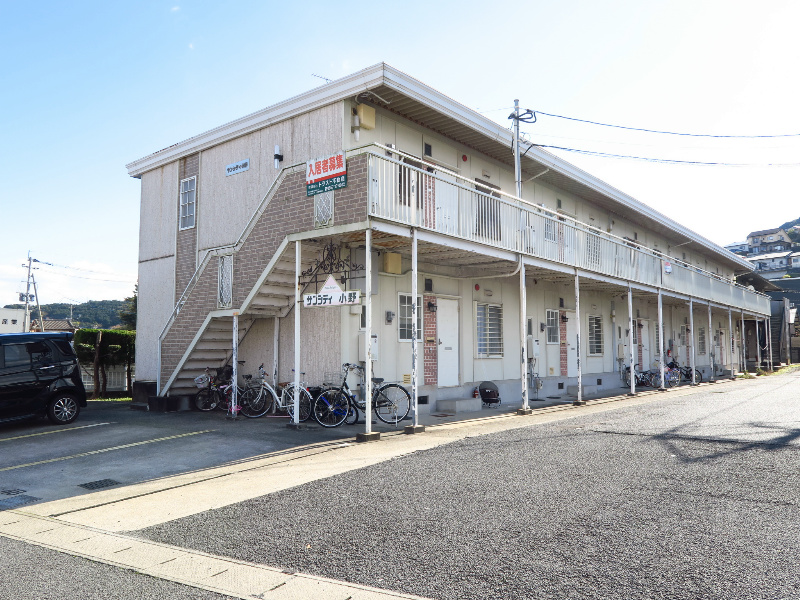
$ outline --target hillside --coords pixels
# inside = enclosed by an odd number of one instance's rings
[[[791,227],[796,225],[800,225],[800,218],[791,221],[789,221],[785,223],[780,226],[781,229],[787,229]]]
[[[72,305],[73,322],[80,327],[89,328],[101,328],[108,329],[121,324],[119,313],[125,305],[125,300],[103,300],[101,301],[90,301],[80,304]],[[65,303],[53,303],[41,305],[43,315],[45,319],[70,319],[70,305]],[[24,308],[24,304],[9,304],[4,308]],[[32,309],[32,319],[38,319],[38,311],[33,304]]]

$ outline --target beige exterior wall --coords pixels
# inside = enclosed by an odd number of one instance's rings
[[[178,206],[178,161],[143,174],[141,180],[140,226],[139,243],[139,262],[175,255]]]
[[[343,103],[335,103],[216,146],[202,152],[200,169],[202,185],[198,200],[198,248],[201,261],[204,250],[235,243],[280,170],[285,167],[316,157],[331,154],[342,149],[341,130]],[[226,176],[226,166],[247,159],[251,160],[249,170]],[[284,157],[279,169],[274,168],[274,148],[278,144]]]
[[[136,351],[136,370],[137,380],[143,381],[156,380],[158,371],[158,338],[173,309],[173,295],[175,271],[175,260],[174,256],[166,258],[139,262],[138,281],[138,309]]]

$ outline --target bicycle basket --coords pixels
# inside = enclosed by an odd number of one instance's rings
[[[203,374],[193,379],[197,387],[202,389],[208,386],[210,378],[207,374]]]
[[[323,375],[323,385],[337,387],[341,385],[342,381],[342,374],[341,370],[336,372],[325,372]]]

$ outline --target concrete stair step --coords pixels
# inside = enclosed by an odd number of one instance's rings
[[[482,410],[482,402],[481,398],[468,397],[468,398],[443,399],[437,400],[436,409],[439,412],[454,413],[473,412]]]

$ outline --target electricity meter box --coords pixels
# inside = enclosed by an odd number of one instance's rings
[[[367,362],[365,340],[366,335],[365,332],[361,332],[358,337],[358,360],[361,362]],[[372,334],[371,344],[372,360],[374,361],[379,359],[378,344],[378,338],[377,334]]]
[[[532,335],[527,335],[527,354],[528,358],[538,358],[540,355],[540,343],[538,339],[534,339]]]

